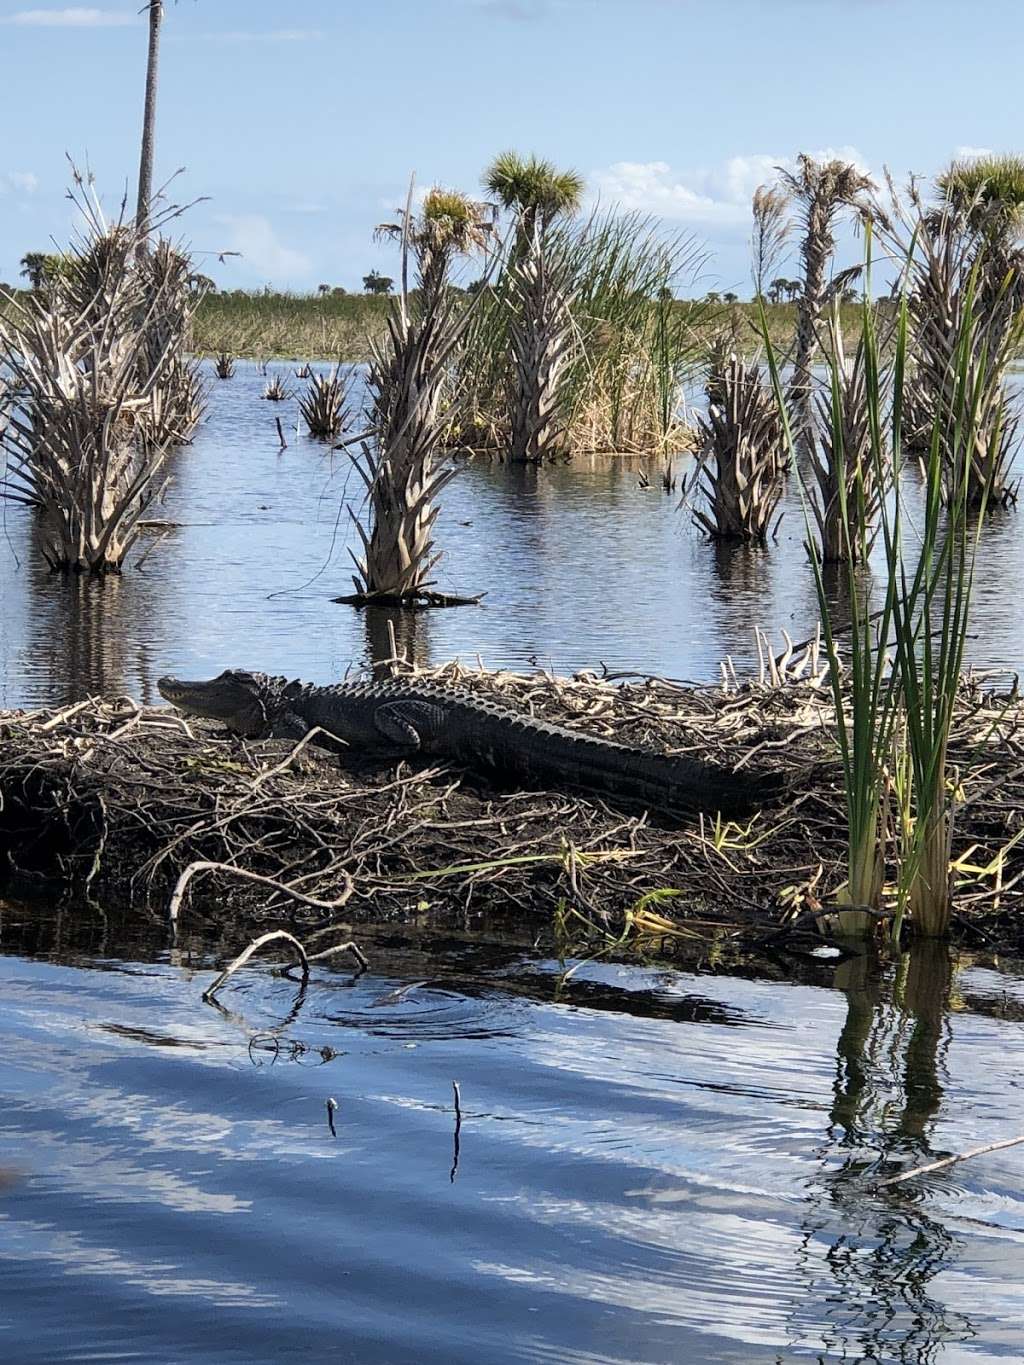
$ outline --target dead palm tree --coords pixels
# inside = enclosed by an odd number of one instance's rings
[[[551,163],[534,157],[524,158],[512,151],[500,154],[485,172],[482,184],[515,219],[515,240],[509,255],[506,280],[511,308],[508,330],[508,373],[507,396],[510,433],[509,458],[515,462],[541,462],[559,454],[568,420],[566,381],[575,344],[567,264],[554,248],[549,230],[558,219],[574,215],[580,207],[585,181],[576,171],[560,171]]]
[[[748,364],[731,349],[732,338],[724,334],[712,344],[706,388],[709,403],[707,417],[697,415],[697,429],[701,444],[694,470],[684,485],[680,507],[690,505],[695,524],[715,540],[764,541],[772,531],[776,508],[783,492],[786,456],[783,418],[771,387],[764,383],[757,364]]]
[[[153,189],[153,169],[154,161],[156,104],[158,77],[160,32],[164,8],[163,0],[149,0],[149,41],[136,216],[141,251],[145,251],[149,227],[150,211]]]
[[[370,529],[355,522],[364,553],[356,558],[355,602],[429,603],[430,573],[440,557],[434,550],[432,534],[438,511],[436,498],[455,472],[438,462],[451,412],[443,410],[449,361],[471,311],[448,286],[448,273],[455,255],[482,247],[490,231],[476,204],[456,191],[430,190],[418,215],[412,212],[411,195],[397,222],[378,227],[378,236],[399,236],[402,243],[401,291],[390,307],[385,338],[373,346],[367,385],[372,401],[375,442],[365,443],[353,460],[367,490]],[[416,291],[409,290],[409,261],[416,267]]]
[[[1017,489],[1011,478],[1020,414],[1007,385],[1008,368],[1019,351],[1024,313],[1021,306],[1024,257],[1011,229],[1012,216],[995,205],[952,193],[938,207],[924,203],[916,182],[911,182],[905,206],[893,190],[894,224],[886,240],[891,253],[899,251],[907,262],[907,307],[915,369],[907,385],[904,418],[907,445],[925,453],[937,440],[943,473],[943,497],[948,503],[961,487],[968,505],[993,508],[1015,501]],[[969,431],[962,432],[956,418],[965,372],[974,414]]]
[[[836,246],[835,231],[839,217],[845,210],[865,214],[869,207],[867,198],[875,184],[855,166],[843,160],[818,161],[806,154],[800,154],[795,171],[780,169],[780,185],[797,205],[803,234],[800,246],[804,277],[797,312],[797,332],[790,390],[793,409],[797,416],[798,444],[807,449],[813,430],[812,365],[819,346],[818,331],[824,310],[832,293],[849,281],[850,273],[844,272],[829,284],[827,277]]]

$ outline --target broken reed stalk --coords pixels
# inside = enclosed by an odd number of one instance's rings
[[[924,1164],[883,1180],[879,1182],[878,1188],[882,1189],[896,1186],[922,1175],[947,1168],[955,1164],[997,1151],[1002,1150],[1024,1143],[1024,1134],[1014,1137],[978,1146],[953,1155]]]
[[[713,358],[708,385],[709,405],[706,417],[698,414],[697,422],[701,445],[694,470],[684,486],[680,507],[700,497],[704,506],[693,506],[694,522],[713,538],[764,542],[772,530],[772,521],[783,490],[786,459],[783,422],[777,399],[770,387],[763,383],[758,366],[744,362],[735,352],[726,357],[719,353]]]
[[[331,911],[341,908],[350,898],[353,892],[352,878],[347,874],[343,874],[346,886],[342,895],[329,901],[320,900],[309,896],[289,885],[250,870],[215,861],[199,860],[191,863],[182,871],[175,885],[168,907],[168,917],[172,925],[176,926],[185,892],[192,879],[197,875],[213,871],[239,878],[268,887],[275,892],[315,909]]]
[[[342,433],[351,415],[347,403],[352,381],[340,375],[340,365],[334,364],[327,375],[308,374],[308,384],[305,392],[299,396],[299,410],[311,436],[323,439],[334,439]]]

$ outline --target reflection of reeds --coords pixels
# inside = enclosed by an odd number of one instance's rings
[[[710,401],[707,416],[697,416],[701,445],[695,469],[684,487],[684,502],[700,497],[705,505],[693,507],[694,521],[715,539],[766,540],[784,485],[785,453],[783,421],[775,395],[762,381],[759,369],[733,354],[713,364],[708,387]]]
[[[311,435],[315,437],[327,439],[337,437],[343,430],[350,414],[346,405],[350,386],[349,381],[340,375],[338,366],[334,365],[328,375],[310,374],[307,390],[299,396],[299,409]]]

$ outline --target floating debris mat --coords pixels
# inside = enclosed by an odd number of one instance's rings
[[[758,682],[704,688],[659,678],[583,673],[570,678],[485,671],[455,663],[431,670],[402,669],[428,682],[473,690],[523,713],[653,751],[695,754],[724,767],[774,772],[790,779],[784,799],[742,822],[658,813],[582,791],[506,789],[475,773],[438,764],[339,758],[304,742],[242,740],[209,723],[184,720],[169,709],[142,709],[130,700],[89,699],[59,710],[0,713],[0,856],[11,875],[106,904],[131,904],[165,917],[182,875],[195,863],[206,863],[176,902],[182,912],[310,922],[343,905],[345,920],[471,925],[480,916],[510,915],[518,926],[571,922],[616,935],[626,929],[704,937],[771,935],[815,913],[843,881],[846,816],[834,739],[834,705],[820,674],[794,676],[784,666]],[[1024,706],[1015,691],[1002,694],[969,677],[961,689],[950,757],[960,776],[953,860],[958,930],[990,945],[1017,942],[1024,873]]]

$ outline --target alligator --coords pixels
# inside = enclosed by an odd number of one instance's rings
[[[486,769],[533,786],[570,786],[635,800],[652,807],[684,812],[719,811],[728,816],[747,814],[782,793],[778,779],[737,773],[694,757],[651,752],[535,718],[468,691],[411,680],[342,683],[324,687],[231,668],[211,680],[185,681],[165,676],[158,681],[158,692],[179,711],[223,722],[231,731],[246,737],[300,739],[317,726],[323,732],[313,740],[327,748],[381,751],[397,756],[440,755],[472,769]]]

